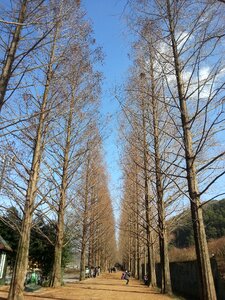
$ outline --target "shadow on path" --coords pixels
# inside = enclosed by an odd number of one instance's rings
[[[141,294],[149,294],[153,295],[151,294],[159,295],[159,293],[151,290],[152,291],[138,291],[129,289],[129,286],[127,286],[127,290],[113,289],[108,289],[88,287],[78,287],[81,289],[87,289],[95,291],[107,291],[123,293],[130,293],[134,294],[132,293]]]
[[[160,294],[158,291],[147,287],[142,284],[138,280],[132,279],[127,286],[124,281],[120,281],[121,274],[120,273],[110,276],[104,274],[95,279],[90,279],[80,282],[76,282],[67,284],[61,287],[53,289],[51,288],[44,288],[34,292],[27,292],[23,295],[25,300],[150,300],[171,300],[171,298],[165,295]],[[0,289],[0,300],[7,300],[8,290],[4,287]]]

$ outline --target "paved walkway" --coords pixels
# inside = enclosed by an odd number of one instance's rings
[[[131,278],[128,286],[125,280],[120,279],[121,275],[121,271],[116,273],[109,274],[103,274],[96,278],[88,279],[82,282],[72,283],[67,284],[62,287],[53,289],[47,288],[43,288],[33,293],[25,293],[25,300],[51,300],[55,299],[62,300],[167,300],[172,299],[171,297],[162,295],[157,291],[153,290],[146,286],[142,284],[137,280]],[[0,287],[0,300],[7,299],[7,287]],[[172,298],[175,299],[179,299],[177,298]]]

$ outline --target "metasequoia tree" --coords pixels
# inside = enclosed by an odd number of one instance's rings
[[[140,279],[144,275],[143,272],[149,276],[149,284],[153,285],[154,280],[156,280],[155,275],[155,265],[156,230],[156,220],[154,215],[155,211],[153,202],[153,198],[151,194],[151,189],[149,183],[148,200],[148,216],[146,213],[146,182],[145,173],[142,165],[143,163],[143,153],[139,152],[134,142],[138,140],[133,135],[133,139],[130,139],[131,146],[127,148],[126,158],[123,158],[124,186],[124,190],[121,208],[119,246],[120,259],[124,268],[129,269],[134,276]]]
[[[147,273],[150,274],[150,283],[153,287],[156,286],[155,263],[155,255],[153,245],[153,239],[152,234],[153,236],[152,223],[152,215],[153,217],[151,198],[149,194],[150,194],[150,179],[149,167],[150,169],[149,160],[149,154],[147,138],[147,133],[146,110],[146,105],[145,101],[143,97],[141,97],[141,106],[140,104],[142,127],[143,135],[141,138],[143,145],[142,150],[143,148],[143,159],[144,193],[145,206],[146,222],[146,226],[147,246],[148,264],[148,268]]]
[[[190,200],[195,242],[201,285],[201,295],[202,299],[216,299],[215,289],[211,269],[207,245],[204,225],[202,211],[201,195],[207,191],[212,184],[214,182],[225,173],[223,170],[218,172],[214,178],[206,183],[201,192],[199,190],[199,186],[198,173],[208,167],[212,168],[212,164],[217,161],[222,156],[224,152],[211,157],[204,165],[197,169],[198,156],[202,150],[206,148],[207,141],[215,134],[215,130],[221,130],[217,126],[223,119],[223,111],[220,92],[225,84],[217,83],[217,78],[221,71],[220,67],[212,68],[207,78],[202,79],[200,74],[204,59],[209,59],[210,55],[217,55],[215,51],[218,41],[217,32],[210,28],[214,23],[215,19],[213,12],[217,13],[214,8],[204,6],[199,8],[193,5],[192,9],[198,9],[195,19],[195,26],[199,27],[202,33],[199,30],[192,27],[193,31],[192,36],[196,36],[196,34],[204,34],[204,38],[199,38],[195,45],[196,53],[191,53],[188,58],[191,62],[192,70],[192,74],[187,85],[183,80],[185,69],[182,51],[178,49],[178,42],[175,36],[177,30],[175,25],[170,1],[167,1],[167,12],[169,29],[174,60],[174,66],[176,77],[176,83],[183,134],[188,188]],[[191,98],[193,91],[192,87],[194,74],[198,77],[198,81],[196,89],[198,92],[197,103],[194,114],[191,110],[188,102],[191,102]],[[193,138],[194,132],[193,128],[198,118],[204,120],[204,124],[201,128],[200,134],[197,141]],[[201,93],[210,85],[210,90],[206,96]],[[213,44],[208,43],[208,39],[214,40]],[[186,44],[189,44],[190,38],[187,38]],[[205,16],[206,20],[203,20]]]
[[[142,62],[143,68],[143,72],[146,72],[140,74],[142,85],[141,84],[142,92],[146,95],[148,99],[144,98],[147,103],[148,110],[149,114],[148,119],[152,133],[153,139],[151,144],[153,149],[152,153],[154,166],[153,170],[155,178],[155,187],[157,199],[158,227],[159,241],[160,255],[160,259],[162,275],[162,293],[172,293],[170,275],[168,254],[167,235],[168,235],[166,227],[166,211],[165,204],[164,200],[165,188],[163,183],[164,179],[165,170],[163,170],[162,165],[166,163],[162,161],[163,154],[166,150],[160,147],[160,141],[163,137],[162,133],[160,133],[161,125],[159,125],[160,120],[159,117],[159,106],[161,109],[161,114],[162,116],[163,107],[158,104],[158,98],[160,93],[156,87],[156,86],[160,86],[160,82],[157,82],[155,78],[154,61],[152,45],[152,41],[151,37],[149,42],[147,42],[147,48],[142,44],[144,50],[142,54],[145,56],[146,61]],[[143,25],[143,39],[148,41],[148,37],[146,34],[146,29]],[[165,122],[162,127],[166,128]],[[149,59],[146,59],[147,55],[149,55]]]
[[[145,216],[143,212],[141,217],[141,213],[143,210],[144,204],[141,198],[142,196],[140,181],[138,170],[138,166],[134,164],[132,169],[132,162],[126,162],[124,166],[124,190],[123,199],[121,207],[121,214],[119,228],[120,228],[119,251],[123,267],[130,270],[134,277],[141,278],[141,265],[142,259],[141,254],[141,250],[147,243],[147,248],[149,243],[147,241],[145,229]]]
[[[162,270],[162,292],[171,293],[169,266],[167,244],[166,215],[166,211],[165,204],[168,207],[169,202],[164,199],[165,190],[168,198],[168,188],[171,187],[172,180],[165,180],[165,173],[171,172],[167,156],[165,151],[169,151],[168,146],[171,142],[171,137],[168,141],[161,132],[160,140],[164,141],[159,143],[159,117],[156,108],[154,92],[154,88],[151,84],[155,79],[149,80],[151,74],[149,69],[139,57],[135,66],[137,70],[135,71],[131,85],[127,87],[127,92],[130,98],[132,106],[127,103],[126,110],[126,115],[129,115],[129,120],[132,125],[132,130],[135,130],[135,138],[129,141],[142,158],[138,159],[133,156],[133,161],[142,169],[143,175],[143,192],[144,196],[146,224],[147,244],[147,254],[149,263],[147,266],[151,285],[156,285],[155,271],[154,246],[154,231],[157,231],[159,238],[160,254],[160,258]],[[145,57],[149,54],[145,47],[144,43],[139,42],[140,48],[138,51],[140,58],[144,53]],[[158,224],[156,229],[154,220],[155,206],[157,206]],[[135,113],[131,114],[131,108],[135,102]],[[162,127],[166,128],[166,121],[165,119],[162,123]],[[164,119],[161,111],[161,118]],[[153,201],[156,196],[157,201]],[[163,106],[160,110],[163,111]]]
[[[143,158],[142,167],[139,159],[133,158],[135,163],[143,169],[145,197],[146,227],[149,244],[147,248],[148,261],[150,262],[148,272],[152,284],[154,285],[154,276],[151,278],[155,271],[155,264],[151,256],[150,245],[152,245],[152,239],[149,234],[154,227],[152,222],[153,216],[149,217],[152,213],[152,206],[156,205],[158,218],[157,231],[159,239],[160,259],[162,274],[162,293],[172,293],[171,288],[168,253],[168,234],[166,218],[169,213],[174,212],[175,207],[179,205],[178,198],[183,195],[182,190],[184,177],[180,173],[184,170],[180,156],[180,145],[174,137],[177,131],[176,127],[171,126],[168,113],[172,109],[165,104],[165,99],[163,87],[163,73],[158,62],[155,58],[154,52],[157,47],[154,43],[158,43],[158,39],[159,29],[156,33],[151,31],[151,23],[145,20],[139,19],[138,24],[141,36],[138,42],[134,45],[136,54],[132,77],[130,86],[126,87],[126,91],[130,100],[130,104],[127,102],[124,110],[131,127],[136,133],[136,139],[139,143],[136,147]],[[133,139],[131,144],[135,147],[135,143]],[[156,198],[155,202],[151,201],[152,197]],[[156,38],[153,43],[154,34],[156,34]],[[173,153],[176,148],[176,154]]]
[[[91,208],[89,220],[90,224],[89,233],[89,239],[88,260],[90,265],[95,266],[100,266],[104,270],[106,270],[115,263],[116,259],[115,227],[115,224],[111,200],[108,188],[108,182],[105,169],[102,165],[101,153],[97,153],[97,157],[93,161],[91,183],[91,195],[90,202]]]
[[[100,167],[98,171],[98,181],[94,183],[97,185],[94,189],[95,201],[96,202],[92,201],[92,212],[90,218],[90,232],[89,249],[92,249],[88,252],[90,265],[99,266],[105,271],[111,266],[115,265],[116,259],[116,253],[115,230],[115,225],[112,205],[107,184],[107,179],[104,168],[102,167],[100,162]]]
[[[116,246],[115,242],[114,221],[112,206],[107,186],[107,181],[104,168],[101,163],[100,144],[101,140],[97,134],[93,140],[88,142],[88,152],[86,161],[84,165],[84,175],[83,179],[82,192],[80,192],[81,210],[80,209],[82,229],[81,242],[81,256],[80,279],[82,281],[85,277],[85,264],[90,267],[99,266],[104,270],[111,266],[115,261]]]
[[[119,251],[120,255],[121,263],[124,269],[130,270],[130,272],[135,276],[135,266],[137,258],[137,252],[133,245],[135,245],[137,239],[135,238],[139,235],[140,239],[141,238],[135,227],[136,223],[135,212],[135,201],[137,202],[135,193],[134,189],[135,183],[134,185],[135,178],[133,172],[128,175],[125,171],[125,165],[128,166],[128,162],[124,164],[124,189],[121,207],[121,211],[119,227],[120,231],[119,242]]]
[[[73,114],[76,113],[74,107],[75,97],[72,91],[70,101],[68,114],[66,115],[64,134],[63,138],[65,138],[64,145],[61,145],[62,150],[61,157],[62,160],[60,173],[58,173],[59,178],[60,176],[59,185],[57,190],[56,201],[57,220],[56,231],[56,236],[55,247],[54,262],[53,266],[51,282],[51,286],[56,287],[61,285],[61,271],[62,253],[64,242],[64,223],[65,211],[68,199],[67,198],[67,190],[69,186],[69,180],[74,172],[78,168],[79,164],[75,168],[69,168],[69,164],[72,158],[75,158],[70,156],[71,148],[73,146],[71,143],[73,130],[72,126],[73,118]],[[54,146],[57,146],[57,141],[55,141]],[[73,173],[71,175],[71,169]],[[61,120],[62,123],[62,117]]]
[[[17,98],[13,97],[7,106],[7,112],[3,120],[9,123],[1,127],[3,131],[1,136],[6,150],[12,154],[12,171],[8,173],[3,161],[3,175],[8,175],[0,181],[4,183],[4,193],[8,199],[0,205],[3,209],[7,209],[9,200],[22,210],[23,215],[22,226],[19,230],[21,236],[9,295],[9,299],[23,299],[24,281],[28,264],[28,253],[31,227],[34,220],[34,212],[43,217],[50,219],[51,211],[56,211],[57,222],[53,222],[56,226],[55,260],[52,279],[52,286],[61,285],[61,260],[62,248],[65,244],[64,233],[65,212],[67,207],[74,197],[72,191],[78,176],[77,171],[80,167],[86,151],[85,142],[91,132],[91,125],[95,117],[95,104],[98,99],[100,74],[94,70],[93,64],[101,59],[101,52],[93,47],[94,40],[90,36],[91,29],[88,23],[82,20],[84,14],[79,8],[79,1],[61,1],[58,6],[49,1],[46,6],[42,5],[44,1],[33,1],[31,6],[29,1],[21,1],[19,22],[12,22],[1,20],[1,24],[5,24],[16,28],[16,36],[12,33],[12,52],[3,62],[4,83],[3,98],[6,94],[12,73],[21,65],[21,82],[23,78],[23,86],[12,91],[22,99],[20,103],[16,102]],[[45,33],[39,39],[35,36],[37,41],[30,49],[27,44],[22,50],[20,41],[22,34],[21,28],[25,28],[23,34],[28,36],[29,27],[23,27],[29,18],[32,24],[39,21],[40,16],[43,17],[41,30]],[[30,76],[24,77],[23,68],[26,64],[24,59],[29,57],[29,68]],[[21,122],[16,121],[10,124],[10,116],[15,120],[15,114]],[[36,11],[43,13],[44,9],[49,14],[39,15]],[[42,50],[39,56],[32,50]],[[51,238],[46,236],[51,243]],[[45,43],[41,43],[46,38]],[[59,125],[58,129],[54,128]]]
[[[82,187],[82,191],[80,194],[81,199],[83,200],[82,202],[83,206],[80,211],[81,215],[82,229],[81,239],[80,260],[80,280],[84,280],[85,279],[85,275],[86,255],[87,250],[88,234],[88,227],[89,229],[88,219],[89,203],[88,198],[89,200],[90,179],[89,179],[91,174],[90,169],[90,156],[88,152],[88,156],[85,165],[84,183]]]
[[[123,230],[127,231],[128,226],[130,239],[128,245],[130,245],[129,254],[129,262],[128,266],[134,275],[138,275],[140,272],[140,240],[139,238],[140,232],[138,231],[142,229],[146,232],[143,238],[145,241],[147,252],[148,261],[147,268],[148,268],[147,272],[150,278],[150,284],[155,287],[156,283],[155,270],[155,255],[153,238],[154,232],[153,210],[150,184],[149,159],[149,155],[147,143],[146,111],[144,106],[143,97],[139,107],[140,111],[139,113],[137,109],[132,111],[131,107],[127,106],[125,110],[131,124],[133,132],[129,138],[126,138],[127,146],[127,150],[126,148],[129,163],[127,162],[124,164],[125,180],[124,186],[125,200],[122,206],[122,210],[129,212],[128,223],[127,225],[121,220],[121,229],[120,234],[123,235]]]
[[[93,69],[93,64],[101,59],[101,52],[93,47],[94,40],[90,37],[91,29],[88,23],[82,19],[84,14],[79,8],[79,1],[61,1],[59,6],[54,6],[54,3],[49,3],[49,23],[47,18],[45,24],[48,31],[52,31],[48,38],[41,54],[41,68],[37,69],[35,65],[30,77],[24,80],[24,87],[16,94],[22,96],[22,101],[15,107],[9,105],[5,119],[15,115],[24,116],[21,122],[16,122],[12,125],[5,127],[2,136],[7,149],[12,155],[14,162],[11,174],[4,179],[4,192],[8,198],[0,207],[7,209],[9,200],[14,202],[16,207],[20,208],[24,215],[20,231],[21,237],[17,253],[17,258],[9,295],[9,299],[23,299],[24,281],[28,264],[28,254],[30,234],[34,212],[46,219],[50,219],[51,211],[56,211],[57,221],[53,220],[54,225],[56,224],[56,242],[45,234],[48,241],[55,244],[55,260],[52,279],[52,286],[61,285],[61,262],[62,248],[66,242],[64,236],[64,218],[67,207],[74,197],[73,191],[76,179],[80,176],[76,172],[79,168],[86,152],[85,141],[91,133],[91,125],[95,117],[96,103],[98,99],[100,74]],[[39,55],[34,61],[39,61]]]
[[[140,198],[139,196],[141,193],[139,173],[138,174],[139,168],[134,162],[133,169],[131,168],[130,172],[127,179],[126,186],[127,191],[130,195],[129,198],[125,196],[125,200],[130,198],[129,208],[130,206],[129,221],[129,232],[131,241],[130,241],[129,268],[134,277],[140,279],[140,255],[141,237],[139,220],[140,216],[140,204],[139,202]],[[147,245],[147,249],[149,246],[148,235],[146,241]],[[134,148],[133,155],[137,154]],[[146,228],[148,225],[148,220],[146,223]],[[126,209],[124,204],[123,209]],[[130,185],[128,179],[130,179]],[[126,203],[126,207],[129,205]],[[128,190],[128,185],[129,187],[129,193]],[[152,254],[153,252],[149,253]]]
[[[164,86],[167,97],[166,102],[170,105],[172,104],[174,109],[168,113],[174,126],[179,129],[179,137],[183,150],[183,157],[188,187],[188,196],[190,200],[197,258],[199,269],[199,275],[201,286],[201,299],[216,299],[214,284],[212,276],[206,240],[202,211],[202,202],[201,197],[208,199],[215,198],[224,193],[217,193],[211,189],[225,173],[222,158],[224,154],[224,141],[220,133],[224,130],[223,94],[224,83],[223,76],[224,65],[221,55],[222,40],[224,36],[224,29],[219,20],[224,7],[215,2],[187,1],[174,2],[168,1],[147,1],[143,5],[149,4],[150,12],[147,19],[163,30],[163,34],[158,34],[158,43],[153,44],[156,59],[160,64],[159,68],[163,73]],[[217,146],[217,140],[221,146]]]
[[[41,168],[46,139],[47,131],[49,123],[49,111],[54,102],[54,96],[52,92],[53,79],[60,62],[63,56],[63,49],[57,49],[57,43],[59,36],[59,31],[61,24],[61,19],[63,15],[60,10],[62,6],[60,4],[59,9],[54,9],[53,15],[49,15],[53,17],[54,27],[53,33],[49,38],[48,44],[42,54],[42,61],[46,60],[46,64],[42,70],[36,70],[28,81],[33,83],[29,89],[27,88],[25,93],[23,93],[23,104],[19,105],[19,111],[13,109],[9,110],[9,114],[14,112],[23,114],[24,112],[28,113],[30,117],[14,127],[11,131],[7,130],[6,133],[9,137],[5,140],[7,144],[10,139],[17,145],[10,149],[15,159],[14,174],[11,174],[12,179],[9,183],[13,189],[6,190],[7,196],[10,197],[23,212],[23,219],[20,234],[20,239],[9,295],[9,299],[23,299],[24,280],[26,275],[28,263],[28,254],[31,228],[32,224],[32,217],[34,212],[38,206],[45,201],[43,182],[40,178]],[[26,152],[26,147],[28,155],[25,160],[23,156]],[[15,149],[20,144],[24,148]],[[24,186],[20,185],[24,180]],[[19,201],[20,198],[25,198],[21,201]]]
[[[55,195],[54,204],[57,215],[57,221],[55,251],[55,261],[53,267],[51,285],[54,287],[61,285],[61,265],[62,251],[64,243],[64,234],[65,212],[73,197],[71,193],[72,187],[76,189],[75,183],[76,173],[81,164],[87,149],[85,149],[85,142],[91,132],[91,125],[95,116],[95,106],[98,100],[98,96],[100,77],[100,73],[93,71],[93,64],[100,59],[100,53],[98,49],[94,50],[90,50],[90,27],[82,20],[82,16],[77,13],[79,20],[73,21],[73,26],[71,30],[77,29],[75,38],[71,39],[72,31],[68,31],[71,44],[69,50],[66,50],[64,54],[70,57],[70,62],[67,62],[62,69],[64,79],[58,82],[62,88],[62,92],[58,97],[61,102],[61,97],[65,100],[55,111],[58,116],[55,121],[57,126],[53,133],[51,145],[51,159],[54,163],[49,163],[49,169],[52,169],[51,165],[58,169],[57,175],[52,171],[53,178],[51,179],[59,195]],[[71,23],[76,12],[70,8]],[[68,13],[67,15],[67,23],[68,21]]]
[[[122,202],[121,207],[120,223],[119,224],[120,232],[120,236],[119,249],[121,257],[121,262],[124,268],[131,271],[132,275],[134,273],[133,264],[132,266],[131,251],[132,253],[131,245],[135,235],[134,231],[132,231],[132,224],[134,224],[133,213],[132,209],[131,209],[133,202],[134,198],[133,189],[133,185],[131,185],[128,178],[126,178],[128,177],[124,178],[124,183],[126,184],[125,188],[129,186],[129,191],[128,189],[124,189]],[[130,204],[128,200],[128,198],[130,200]]]
[[[32,216],[36,205],[34,205],[37,192],[37,187],[39,176],[41,159],[43,151],[43,138],[45,135],[45,126],[44,126],[46,115],[45,110],[46,112],[47,103],[49,94],[50,84],[53,74],[52,65],[55,58],[55,48],[57,36],[57,28],[56,28],[52,46],[48,68],[46,74],[46,80],[45,87],[40,107],[40,112],[38,120],[36,135],[34,142],[33,155],[28,183],[26,195],[23,220],[22,222],[21,235],[17,251],[17,255],[12,279],[11,283],[10,288],[8,299],[23,299],[24,279],[25,279],[28,263],[28,256],[30,236],[30,232],[32,224]]]
[[[92,132],[87,141],[86,152],[85,160],[82,165],[81,177],[81,181],[80,185],[78,189],[78,200],[74,206],[74,210],[78,212],[78,216],[80,224],[79,248],[80,252],[80,280],[85,280],[85,266],[88,265],[88,257],[87,259],[88,245],[92,237],[90,228],[92,224],[91,218],[94,214],[94,210],[97,210],[95,195],[95,182],[97,174],[93,170],[94,161],[96,160],[96,152],[95,148],[99,146],[100,141],[98,136],[90,129],[89,133]]]

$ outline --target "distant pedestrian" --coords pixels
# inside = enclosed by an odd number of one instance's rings
[[[130,274],[130,272],[126,270],[124,275],[124,279],[127,281],[126,284],[127,286],[129,284]]]
[[[94,276],[94,267],[91,267],[91,275],[90,273],[92,279]]]
[[[148,285],[148,278],[147,274],[145,275],[144,276],[144,284],[147,285]]]
[[[121,276],[121,279],[124,279],[125,275],[124,271]]]
[[[97,273],[98,277],[100,275],[101,269],[99,265],[97,269],[98,270]]]
[[[98,274],[98,268],[96,267],[95,266],[94,271],[93,277],[95,278]]]

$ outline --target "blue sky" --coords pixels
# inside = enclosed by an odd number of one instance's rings
[[[103,48],[103,52],[105,56],[104,64],[102,70],[104,77],[104,82],[102,88],[101,111],[104,116],[108,114],[111,116],[110,123],[107,128],[109,131],[109,136],[104,140],[105,158],[109,175],[109,186],[116,216],[117,214],[119,199],[121,194],[120,190],[121,182],[121,172],[118,159],[117,131],[118,127],[117,120],[117,114],[120,108],[116,100],[113,95],[113,91],[116,85],[121,85],[126,78],[126,74],[130,63],[128,56],[129,50],[129,35],[128,35],[123,13],[127,0],[83,0],[83,5],[87,12],[87,16],[91,21],[93,28],[97,44]]]

